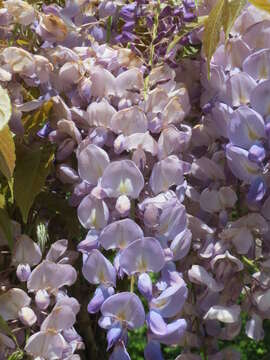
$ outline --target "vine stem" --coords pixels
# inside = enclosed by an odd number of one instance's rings
[[[150,72],[151,71],[153,67],[153,63],[155,46],[154,42],[157,36],[158,30],[159,17],[161,9],[160,2],[160,0],[158,0],[157,3],[157,5],[155,9],[154,21],[152,33],[152,37],[150,47],[150,53],[149,62],[148,64],[150,68]],[[148,90],[149,90],[149,75],[145,78],[144,87],[144,97],[146,98]]]
[[[253,260],[249,259],[245,256],[242,256],[242,261],[248,266],[255,272],[258,272],[259,270],[259,269],[256,265]]]
[[[133,274],[130,279],[130,292],[133,293],[134,291],[135,276]]]

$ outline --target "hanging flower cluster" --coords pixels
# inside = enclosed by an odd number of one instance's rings
[[[102,58],[92,56],[81,63],[91,63],[88,74],[89,78],[82,77],[80,83],[89,81],[89,103],[85,109],[64,107],[63,99],[59,98],[61,105],[61,118],[50,133],[49,138],[58,144],[57,158],[59,162],[58,175],[63,182],[73,184],[73,192],[70,198],[71,204],[76,206],[79,220],[83,227],[88,230],[87,236],[78,246],[78,250],[83,253],[83,265],[82,272],[87,281],[98,286],[88,306],[88,311],[92,313],[101,312],[99,325],[107,330],[108,348],[114,347],[111,359],[126,355],[125,347],[128,337],[128,330],[137,329],[147,322],[149,342],[145,353],[159,351],[159,343],[172,344],[178,343],[186,328],[187,324],[180,314],[188,293],[186,285],[174,262],[184,257],[190,248],[191,234],[187,227],[187,216],[183,202],[186,185],[185,177],[190,171],[190,164],[185,153],[191,138],[191,128],[183,122],[190,109],[189,99],[186,88],[182,84],[175,81],[175,72],[167,66],[159,66],[149,73],[149,88],[145,89],[144,75],[139,62],[137,67],[122,64],[114,60],[102,65]],[[130,292],[118,292],[116,284],[127,276],[131,279]],[[141,301],[134,291],[134,284],[148,304],[146,315]],[[72,167],[69,159],[73,152],[76,147],[77,168]],[[153,282],[150,275],[161,272],[161,278]],[[113,263],[105,256],[109,250],[113,251]],[[79,95],[78,83],[73,85],[72,93]],[[58,77],[62,74],[60,67]]]
[[[3,167],[0,156],[0,171],[9,179],[0,186],[0,226],[11,217],[10,227],[0,231],[1,256],[9,254],[2,262],[6,268],[0,290],[0,320],[7,328],[0,326],[0,358],[25,355],[37,360],[76,360],[95,343],[92,333],[84,338],[76,319],[82,310],[92,320],[106,333],[108,359],[127,360],[133,357],[128,352],[129,337],[133,330],[145,327],[148,341],[143,353],[146,360],[163,360],[162,346],[181,345],[181,352],[176,360],[201,360],[240,359],[242,354],[231,348],[219,349],[219,341],[232,341],[242,329],[241,311],[249,315],[245,330],[248,337],[258,341],[264,337],[263,320],[269,318],[270,305],[269,274],[269,241],[270,201],[268,167],[270,148],[270,101],[270,15],[250,5],[245,6],[227,36],[223,33],[218,47],[211,60],[209,74],[205,52],[201,45],[203,18],[207,17],[215,2],[207,1],[197,7],[194,0],[172,1],[68,1],[64,4],[30,4],[21,0],[5,0],[0,10],[0,32],[5,41],[0,53],[0,155],[10,160],[4,141],[14,141],[17,161],[13,180],[11,166]],[[24,170],[36,173],[28,182],[19,183]],[[78,219],[76,236],[72,236],[74,216]]]
[[[21,234],[20,224],[13,222],[13,233],[15,244],[11,258],[11,264],[15,269],[17,278],[21,284],[26,284],[24,291],[19,283],[17,287],[12,287],[0,295],[0,316],[5,321],[11,321],[14,327],[20,322],[24,327],[18,327],[20,341],[24,341],[24,333],[23,328],[29,329],[32,328],[35,332],[26,340],[25,351],[35,358],[48,359],[79,359],[78,355],[73,355],[76,350],[85,348],[83,342],[73,326],[76,320],[76,316],[80,309],[80,305],[76,299],[68,295],[66,287],[74,284],[77,278],[77,273],[71,264],[75,254],[67,249],[68,243],[66,239],[59,240],[52,244],[45,257],[42,261],[42,253],[40,247],[28,235]],[[11,349],[15,349],[18,344],[16,338],[12,340],[1,332],[1,343],[2,349],[1,356],[5,359]]]

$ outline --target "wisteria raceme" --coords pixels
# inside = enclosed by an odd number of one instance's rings
[[[21,0],[5,0],[0,5],[0,132],[0,262],[1,269],[0,306],[0,359],[17,360],[24,358],[40,360],[131,359],[135,356],[129,348],[135,331],[142,330],[146,337],[143,357],[147,360],[167,359],[165,348],[175,348],[176,360],[199,359],[206,360],[241,359],[240,352],[228,346],[240,333],[243,325],[248,338],[259,341],[264,338],[264,323],[270,315],[269,244],[270,199],[269,184],[270,129],[269,125],[270,105],[270,14],[249,4],[243,5],[231,28],[221,31],[218,46],[211,59],[208,72],[209,55],[202,37],[212,13],[224,0],[196,2],[192,0],[174,1],[62,1],[31,4]],[[247,319],[244,326],[242,321],[243,314]]]

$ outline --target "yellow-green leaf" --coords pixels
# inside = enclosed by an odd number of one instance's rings
[[[270,13],[270,0],[249,0],[249,2],[258,8],[262,10],[264,10]]]
[[[226,0],[225,2],[223,20],[223,26],[226,38],[228,38],[232,27],[234,25],[235,21],[246,4],[247,0]]]
[[[0,194],[0,209],[4,208],[5,206],[5,196],[2,194]]]
[[[47,121],[51,108],[52,110],[53,102],[50,100],[45,103],[38,109],[32,114],[28,114],[22,119],[23,121],[24,128],[26,133],[36,133],[44,124]]]
[[[0,171],[9,179],[12,177],[15,165],[16,156],[15,155],[15,147],[13,137],[10,131],[8,126],[6,125],[0,132]]]
[[[212,9],[205,23],[205,26],[203,38],[203,47],[204,51],[207,61],[208,68],[208,72],[210,72],[210,62],[213,55],[216,49],[220,39],[220,32],[222,28],[225,4],[225,0],[218,0],[215,5]]]
[[[24,358],[24,352],[21,350],[16,350],[15,352],[11,354],[7,360],[23,360]]]
[[[167,50],[167,54],[176,46],[183,37],[192,31],[199,28],[204,25],[205,22],[207,18],[207,16],[200,16],[199,18],[198,16],[197,22],[192,22],[188,24],[186,24],[186,26],[181,33],[178,34],[174,36],[174,38],[170,44],[168,46]]]
[[[7,124],[11,116],[12,111],[11,107],[11,103],[7,90],[5,89],[0,85],[0,130],[2,130]]]
[[[43,147],[33,150],[21,144],[17,149],[16,153],[17,157],[17,161],[14,176],[14,192],[15,200],[20,209],[24,222],[27,222],[30,209],[36,197],[40,192],[51,169],[52,162],[54,157],[53,154],[53,150],[49,147]]]

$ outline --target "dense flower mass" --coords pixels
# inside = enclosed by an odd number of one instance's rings
[[[70,360],[91,359],[129,360],[133,354],[129,352],[129,340],[133,332],[143,328],[146,335],[144,358],[148,360],[164,360],[163,348],[178,345],[178,360],[238,360],[242,355],[232,347],[219,347],[221,341],[229,343],[241,332],[243,313],[247,318],[244,331],[248,337],[257,341],[264,338],[263,321],[270,317],[270,230],[270,183],[269,175],[270,139],[270,14],[249,4],[243,6],[230,30],[221,31],[217,48],[210,60],[203,40],[206,24],[223,0],[198,2],[191,0],[176,1],[140,0],[131,2],[74,0],[46,3],[5,0],[0,6],[0,150],[0,359]]]

